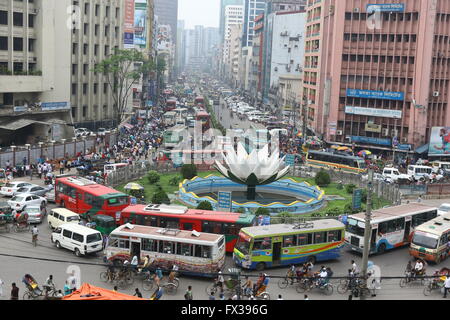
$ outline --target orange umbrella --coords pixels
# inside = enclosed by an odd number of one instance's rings
[[[148,300],[146,299],[140,298],[133,296],[102,288],[93,286],[85,282],[81,287],[81,288],[68,295],[64,296],[61,300]]]

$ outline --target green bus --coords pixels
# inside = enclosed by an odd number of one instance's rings
[[[248,269],[255,269],[259,271],[272,267],[304,263],[308,261],[312,262],[336,259],[340,257],[340,251],[344,243],[345,225],[339,221],[332,219],[322,219],[324,220],[309,221],[291,225],[287,224],[278,224],[263,226],[247,227],[240,230],[239,237],[233,252],[233,259],[236,265]]]

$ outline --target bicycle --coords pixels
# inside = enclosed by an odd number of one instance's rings
[[[154,275],[153,277],[149,271],[146,276],[142,281],[142,284],[143,290],[148,291],[152,290],[155,281],[154,280]]]
[[[108,270],[100,273],[100,280],[104,282],[113,282],[115,280],[116,276],[116,272],[113,272],[109,270]]]

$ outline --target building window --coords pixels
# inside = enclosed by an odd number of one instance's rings
[[[0,11],[0,25],[7,25],[8,23],[8,12],[6,11]]]
[[[76,75],[77,71],[77,64],[72,64],[72,75]]]
[[[85,15],[88,15],[89,9],[89,3],[85,3],[84,12]]]
[[[98,49],[99,45],[95,44],[97,45],[94,45],[94,55],[97,56],[98,54]]]
[[[82,111],[82,115],[84,119],[87,115],[87,111],[88,107],[86,105],[84,107],[83,105]]]
[[[14,67],[14,73],[24,72],[23,71],[23,63],[19,62],[14,62],[13,69]]]
[[[104,83],[103,93],[106,94],[107,94],[108,90],[108,83]]]
[[[23,51],[23,38],[14,37],[14,41],[13,39],[14,45],[14,51]]]
[[[94,31],[95,36],[98,36],[99,26],[98,24],[95,24]]]
[[[87,93],[87,87],[88,87],[87,83],[84,83],[83,86],[83,95],[86,95]]]
[[[96,94],[97,94],[98,88],[98,83],[94,83],[93,89],[93,93]]]
[[[85,23],[84,26],[84,35],[87,35],[88,33],[89,26],[88,23]]]
[[[72,54],[75,55],[77,53],[78,45],[77,43],[73,43],[72,46]]]
[[[8,37],[2,36],[0,36],[0,50],[8,50]]]
[[[99,7],[98,3],[95,7],[95,16],[98,16],[99,14],[100,5]]]
[[[16,26],[23,26],[23,13],[15,12],[13,14],[13,25]]]
[[[88,70],[88,64],[84,64],[83,67],[83,75],[86,75]]]
[[[35,16],[30,14],[28,17],[28,24],[29,28],[34,28],[34,26]]]
[[[72,85],[72,95],[76,95],[77,93],[77,85],[78,84],[74,83]]]
[[[88,51],[88,44],[84,44],[83,50],[83,54],[86,55],[87,55]]]
[[[72,118],[75,118],[76,116],[76,112],[77,108],[75,107],[73,107],[71,108]]]

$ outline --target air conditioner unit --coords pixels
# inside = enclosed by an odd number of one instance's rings
[[[397,136],[398,134],[398,130],[396,129],[392,129],[391,133],[393,137],[394,136]]]
[[[439,97],[439,92],[438,91],[434,91],[433,93],[433,97]]]
[[[343,135],[343,131],[341,130],[336,130],[336,135],[338,136],[342,136]]]
[[[389,136],[389,129],[384,128],[383,130],[382,128],[382,135],[385,136]]]
[[[353,11],[356,12],[360,12],[360,9],[358,8],[354,8]]]

